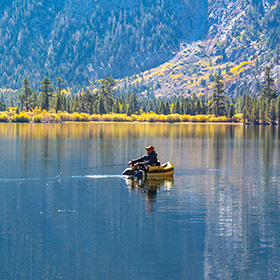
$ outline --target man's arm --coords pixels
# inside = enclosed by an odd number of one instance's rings
[[[146,155],[144,155],[136,159],[134,159],[128,162],[130,163],[127,164],[131,165],[129,164],[133,164],[133,165],[140,162],[142,163],[143,160],[144,162]]]

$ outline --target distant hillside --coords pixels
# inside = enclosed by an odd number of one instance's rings
[[[218,73],[223,76],[227,94],[242,94],[249,91],[258,94],[261,88],[264,66],[270,65],[279,91],[280,85],[279,73],[280,49],[280,7],[279,0],[199,0],[195,1],[183,0],[134,1],[114,0],[103,1],[99,0],[13,0],[0,2],[0,50],[1,54],[0,67],[0,87],[4,93],[9,92],[3,89],[20,89],[24,78],[29,78],[32,87],[38,88],[42,79],[47,76],[53,81],[59,77],[64,78],[64,85],[76,89],[80,89],[90,86],[91,90],[97,86],[99,79],[110,76],[118,79],[118,92],[134,92],[147,97],[160,96],[187,95],[194,92],[198,94],[211,93],[214,76]]]
[[[200,40],[190,43],[181,43],[180,49],[172,59],[157,67],[133,76],[119,80],[119,92],[128,91],[137,93],[144,96],[155,96],[159,97],[197,94],[212,94],[213,83],[215,74],[222,75],[226,88],[226,93],[230,95],[237,94],[243,95],[248,92],[258,95],[262,87],[264,67],[271,66],[276,88],[280,93],[280,1],[240,1],[216,1],[208,1],[208,19],[209,29],[207,35]]]
[[[149,0],[135,1],[111,0],[105,1],[93,0],[11,0],[0,3],[0,50],[1,54],[0,69],[0,87],[16,89],[21,87],[21,83],[24,77],[28,78],[35,88],[46,75],[53,79],[61,76],[69,86],[80,88],[88,86],[91,80],[113,75],[114,79],[138,73],[161,64],[174,56],[180,48],[180,42],[198,39],[204,27],[207,9],[207,1],[199,0],[194,3],[183,0],[163,0],[153,1]]]

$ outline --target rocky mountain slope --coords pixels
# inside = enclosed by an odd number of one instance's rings
[[[135,1],[67,0],[13,0],[0,3],[0,51],[1,55],[0,68],[0,88],[20,89],[23,78],[27,77],[33,87],[38,88],[43,77],[47,75],[54,81],[58,77],[64,78],[66,86],[78,89],[89,87],[93,89],[98,86],[98,80],[110,75],[118,79],[119,92],[128,91],[150,97],[211,93],[214,77],[217,73],[222,74],[228,95],[248,91],[258,94],[261,88],[263,68],[266,64],[272,66],[277,88],[280,89],[279,71],[280,7],[279,0],[266,1],[262,0],[200,0],[196,1],[182,0]]]
[[[155,95],[159,97],[179,95],[187,96],[194,92],[198,95],[212,92],[214,77],[217,73],[221,75],[225,84],[227,94],[242,94],[249,92],[259,95],[262,86],[264,66],[271,66],[276,88],[280,92],[280,28],[280,8],[279,1],[267,2],[256,1],[249,3],[245,1],[212,1],[208,0],[208,32],[197,41],[190,43],[181,43],[180,51],[170,60],[156,68],[119,81],[120,91],[135,91],[145,96]]]

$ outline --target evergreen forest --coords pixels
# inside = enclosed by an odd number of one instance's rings
[[[135,92],[131,93],[118,95],[115,88],[116,82],[112,77],[103,78],[100,82],[100,86],[98,91],[92,92],[88,89],[84,92],[74,95],[69,95],[65,89],[61,78],[56,79],[55,86],[47,76],[41,82],[39,95],[35,89],[30,86],[29,80],[25,78],[22,83],[21,93],[17,96],[20,103],[20,108],[14,107],[6,108],[4,101],[0,101],[0,111],[12,111],[16,109],[16,114],[20,116],[20,111],[25,112],[34,112],[40,114],[42,111],[54,113],[81,113],[89,116],[84,120],[89,120],[88,117],[92,115],[97,114],[101,116],[107,114],[125,114],[126,116],[139,115],[147,113],[157,115],[170,115],[174,116],[170,118],[163,118],[164,121],[182,121],[177,115],[190,116],[200,116],[195,121],[207,121],[210,120],[202,116],[213,116],[219,119],[215,121],[240,122],[248,124],[280,124],[280,95],[278,95],[274,85],[274,79],[271,75],[271,67],[266,67],[264,73],[265,77],[260,96],[252,96],[249,91],[245,94],[238,96],[230,97],[225,95],[223,79],[221,76],[217,75],[214,82],[214,88],[212,96],[201,95],[197,96],[194,94],[189,97],[158,98],[150,99],[138,97]],[[0,121],[7,121],[9,120],[6,114],[1,112]],[[162,121],[159,117],[148,121]],[[64,120],[56,117],[54,121],[60,121]],[[22,121],[26,120],[22,115]]]
[[[280,0],[263,1],[259,0],[247,0],[227,1],[223,3],[200,0],[195,2],[180,0],[136,1],[66,0],[14,0],[0,2],[0,110],[14,110],[25,112],[41,111],[91,114],[124,114],[128,116],[151,112],[161,115],[179,114],[192,116],[203,115],[224,116],[230,120],[239,115],[236,119],[248,123],[279,124],[280,60]]]

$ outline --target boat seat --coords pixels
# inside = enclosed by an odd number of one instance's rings
[[[150,171],[159,170],[164,170],[168,165],[168,163],[165,163],[165,164],[158,166],[153,166],[153,165],[148,167],[149,172]]]

